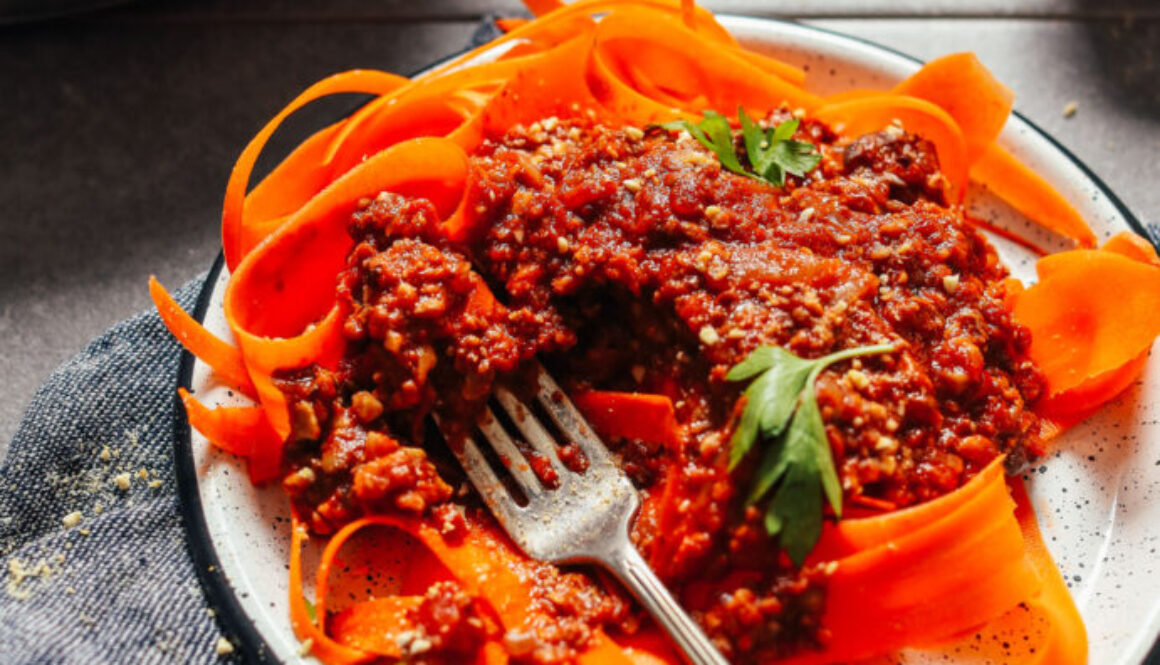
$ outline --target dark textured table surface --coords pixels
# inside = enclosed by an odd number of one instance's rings
[[[246,3],[182,0],[122,5],[97,12],[37,22],[16,20],[84,2],[0,0],[0,11],[8,17],[0,29],[0,259],[0,450],[4,450],[32,393],[51,370],[109,325],[147,306],[146,279],[152,272],[174,287],[209,267],[217,252],[220,199],[230,165],[248,138],[301,88],[328,73],[354,67],[377,67],[405,73],[461,48],[484,12],[518,12],[516,1],[256,0]],[[1067,145],[1113,188],[1145,223],[1160,222],[1160,175],[1155,158],[1160,148],[1160,3],[1143,0],[787,0],[777,3],[732,0],[707,4],[715,10],[797,19],[881,43],[924,59],[955,50],[973,50],[1018,93],[1017,107]],[[308,127],[353,102],[313,108],[291,126]],[[1078,112],[1066,118],[1062,110],[1074,101]]]

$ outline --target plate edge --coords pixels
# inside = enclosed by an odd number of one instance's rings
[[[185,529],[188,547],[198,580],[213,610],[219,626],[231,642],[244,656],[245,662],[270,663],[277,662],[268,644],[245,612],[226,576],[210,535],[199,490],[195,460],[192,452],[191,429],[180,397],[175,394],[174,434],[174,467],[180,512]],[[219,252],[202,285],[192,316],[200,323],[204,320],[217,283],[225,264],[224,254]],[[191,390],[195,358],[191,352],[182,348],[177,380],[178,387]]]

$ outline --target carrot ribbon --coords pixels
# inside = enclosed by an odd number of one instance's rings
[[[941,171],[949,183],[948,201],[959,202],[965,190],[969,165],[964,134],[951,115],[934,103],[917,98],[901,96],[872,96],[829,104],[818,109],[814,115],[818,119],[841,128],[842,132],[852,136],[858,136],[880,130],[898,120],[905,129],[920,135],[934,143]]]
[[[683,439],[680,425],[677,421],[673,404],[670,398],[664,395],[602,391],[586,391],[572,396],[572,400],[599,435],[604,438],[620,437],[664,444],[670,447],[676,447]]]
[[[1074,207],[1051,185],[1039,175],[1016,159],[1012,154],[997,144],[991,144],[971,167],[971,177],[986,187],[1021,213],[1042,226],[1073,240],[1081,247],[1094,247],[1097,239],[1087,223]]]
[[[149,286],[151,297],[165,325],[184,347],[212,368],[216,376],[251,398],[256,397],[255,388],[238,349],[213,335],[191,316],[184,311],[155,277],[150,277]]]
[[[963,487],[928,504],[885,516],[840,522],[836,528],[825,533],[810,561],[830,561],[833,571],[827,582],[827,601],[821,624],[831,637],[820,651],[805,653],[784,661],[795,665],[818,664],[859,659],[911,645],[938,642],[999,617],[1038,590],[1042,583],[1034,568],[1025,560],[1023,539],[1002,474],[1002,459],[997,460]]]
[[[462,536],[448,541],[436,527],[422,521],[375,515],[351,522],[330,538],[320,560],[316,582],[315,620],[311,620],[301,582],[301,546],[304,539],[304,528],[295,521],[295,540],[292,544],[290,600],[295,618],[294,629],[300,640],[312,639],[316,655],[328,662],[350,663],[363,662],[377,656],[399,656],[392,629],[406,629],[407,623],[398,613],[418,602],[413,595],[374,599],[358,604],[353,612],[348,611],[335,627],[339,632],[337,639],[326,630],[329,578],[342,546],[356,533],[369,526],[384,526],[396,529],[416,539],[468,593],[486,603],[500,625],[491,641],[499,640],[506,631],[530,630],[538,619],[533,601],[535,578],[528,566],[537,566],[515,549],[492,522],[472,522]],[[635,661],[600,630],[596,630],[577,660],[582,665],[630,665]],[[506,662],[506,652],[500,644],[492,643],[484,648],[484,662]],[[389,620],[372,628],[368,625],[378,615],[387,615]],[[376,630],[382,638],[367,633]]]
[[[222,235],[227,264],[232,270],[249,251],[271,230],[268,226],[247,224],[245,220],[245,192],[252,170],[263,147],[281,123],[292,113],[308,103],[324,96],[342,93],[361,93],[382,94],[393,90],[407,82],[405,78],[383,72],[355,70],[329,77],[309,87],[266,124],[245,148],[234,167],[227,185],[222,220]],[[267,187],[273,189],[277,183],[278,196],[267,199],[256,194],[250,213],[265,221],[287,214],[295,201],[301,202],[301,196],[286,196],[291,192],[297,193],[317,191],[320,169],[315,166],[314,151],[324,142],[321,136],[299,148],[301,152],[285,160],[281,169],[272,173]],[[271,207],[259,208],[258,202],[267,203]],[[308,173],[314,178],[303,178]]]
[[[260,484],[277,478],[280,471],[280,452],[282,441],[271,428],[263,410],[258,407],[219,407],[211,409],[205,406],[183,388],[179,388],[179,395],[183,403],[190,425],[201,433],[216,447],[226,452],[237,455],[246,459],[251,481]]]
[[[951,117],[961,130],[966,142],[965,161],[969,164],[976,162],[983,153],[997,138],[1013,108],[1014,93],[993,76],[973,53],[956,53],[932,60],[893,89],[894,94],[926,100],[940,107]]]
[[[1032,331],[1030,356],[1045,374],[1049,394],[1036,406],[1038,412],[1062,427],[1081,421],[1132,384],[1143,370],[1149,350],[1160,331],[1160,320],[1150,314],[1160,309],[1160,265],[1146,241],[1122,234],[1099,250],[1078,249],[1046,256],[1036,263],[1039,282],[1015,294],[1013,312],[1017,320]]]

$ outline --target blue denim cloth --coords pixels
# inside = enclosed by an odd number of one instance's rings
[[[5,576],[0,601],[0,660],[4,663],[224,663],[215,646],[221,633],[193,570],[173,478],[175,396],[180,348],[153,310],[118,324],[90,344],[86,349],[57,370],[36,394],[11,444],[0,474],[0,573]],[[204,277],[183,286],[174,296],[191,311]],[[80,522],[67,528],[66,515],[79,512]],[[116,481],[126,473],[130,484],[124,491]]]

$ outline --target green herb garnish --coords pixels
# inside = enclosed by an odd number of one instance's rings
[[[303,599],[305,603],[307,614],[309,618],[312,623],[317,623],[316,608],[314,603],[304,596],[303,595]]]
[[[803,359],[780,347],[763,346],[756,349],[728,372],[726,379],[732,381],[752,380],[744,393],[747,402],[732,440],[729,466],[732,471],[759,441],[767,446],[756,471],[747,500],[750,505],[758,503],[772,490],[773,496],[766,507],[764,526],[771,537],[779,536],[779,544],[799,567],[820,538],[823,514],[822,494],[837,516],[841,515],[842,493],[816,397],[814,384],[820,372],[833,363],[857,357],[887,353],[894,350],[894,345],[884,344],[839,351],[814,360]]]
[[[791,139],[801,123],[797,118],[781,123],[774,128],[764,129],[751,119],[744,109],[739,106],[738,113],[749,169],[743,165],[735,149],[732,130],[727,119],[719,113],[709,110],[703,111],[703,120],[695,124],[684,119],[659,125],[667,130],[686,130],[699,142],[714,152],[725,169],[741,175],[764,180],[776,186],[784,186],[786,173],[802,176],[817,167],[822,158],[814,144]]]

